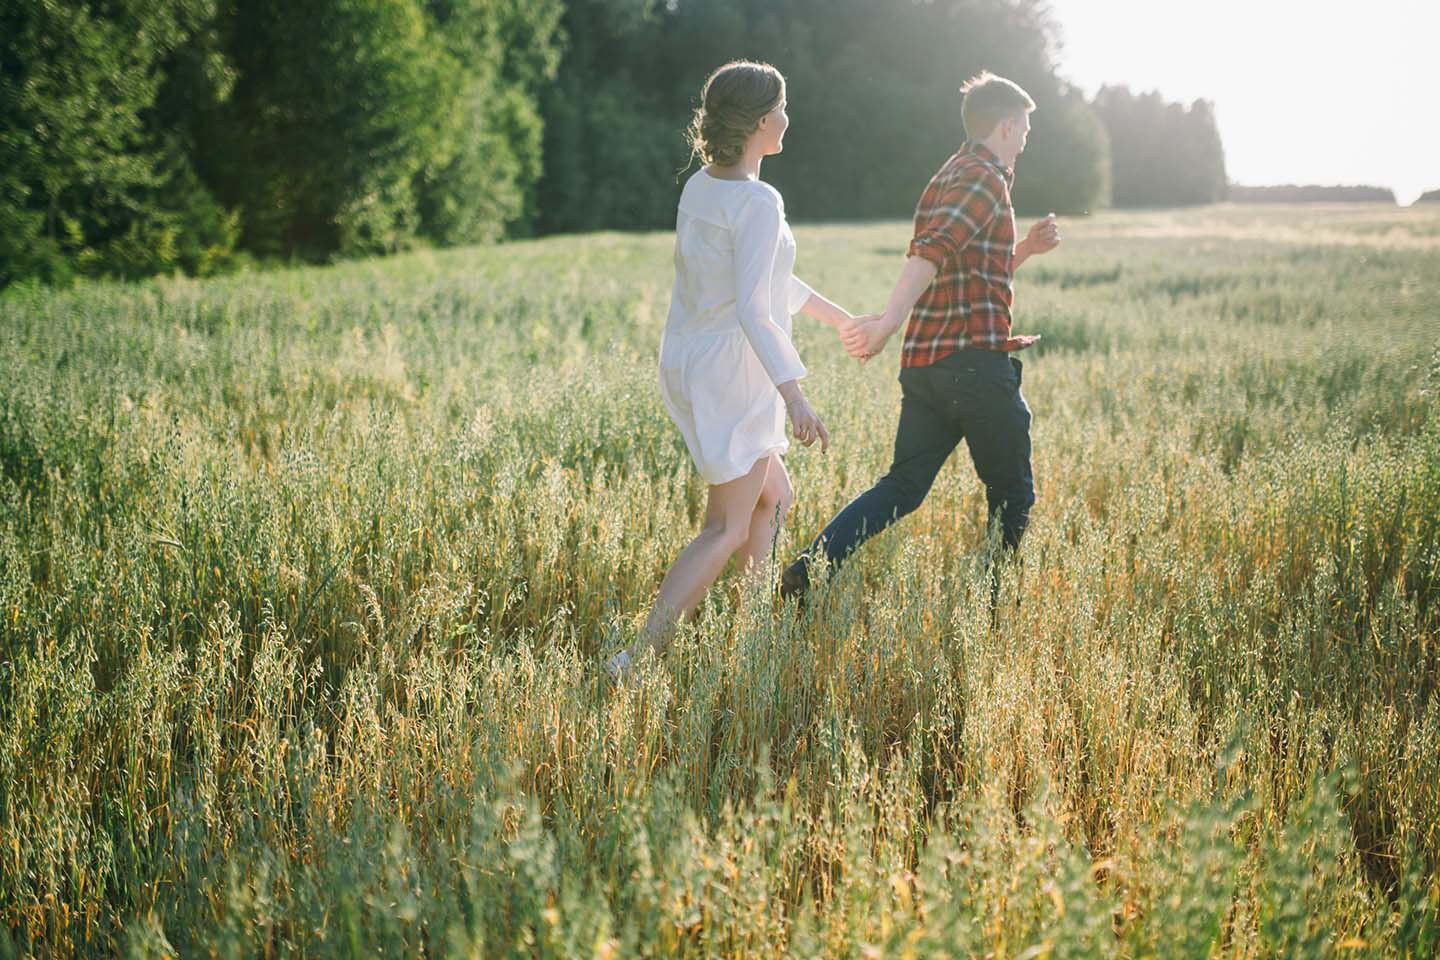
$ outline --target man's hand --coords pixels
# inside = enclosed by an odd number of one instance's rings
[[[856,326],[842,333],[841,339],[848,354],[857,359],[864,361],[880,353],[895,329],[882,315],[870,315],[858,318]]]
[[[1061,242],[1061,236],[1055,214],[1051,213],[1044,218],[1034,223],[1028,231],[1024,241],[1030,255],[1042,254],[1054,249]]]

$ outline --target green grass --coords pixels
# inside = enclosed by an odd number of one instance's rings
[[[1004,567],[997,618],[988,610],[983,495],[963,454],[948,465],[922,509],[864,549],[802,617],[726,579],[662,663],[632,689],[606,690],[599,657],[633,637],[667,565],[697,529],[705,491],[656,395],[653,360],[671,281],[669,236],[590,235],[233,278],[6,292],[0,311],[0,952],[170,956],[393,955],[637,956],[642,955],[1427,957],[1440,945],[1440,210],[1218,207],[1071,220],[1061,249],[1020,270],[1016,330],[1045,335],[1025,360],[1039,493],[1022,565]],[[788,457],[798,500],[778,553],[788,556],[886,468],[898,405],[895,346],[863,368],[846,358],[828,330],[798,319],[797,339],[834,447]],[[906,225],[799,226],[800,275],[853,310],[878,310],[900,265]]]

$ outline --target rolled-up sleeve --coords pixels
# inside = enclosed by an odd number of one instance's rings
[[[941,266],[954,257],[991,222],[1003,206],[1003,193],[988,178],[952,181],[939,187],[934,198],[924,197],[917,213],[915,231],[907,252],[907,256],[919,256]]]
[[[783,219],[778,199],[756,192],[742,207],[733,223],[736,306],[739,323],[772,382],[776,385],[805,376],[806,370],[788,334],[774,319],[774,288],[776,255],[780,244]],[[787,285],[786,299],[792,302],[797,294],[794,285]],[[778,305],[788,310],[790,303]]]

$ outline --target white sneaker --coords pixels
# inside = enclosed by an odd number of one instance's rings
[[[621,650],[608,661],[605,668],[608,675],[614,680],[622,680],[629,676],[632,668],[632,658],[628,650]]]

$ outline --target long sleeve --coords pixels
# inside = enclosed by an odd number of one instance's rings
[[[781,239],[783,221],[780,206],[774,197],[757,193],[746,200],[733,222],[734,240],[734,275],[737,314],[740,325],[771,380],[776,385],[805,376],[806,369],[785,330],[774,320],[774,286],[775,262]],[[787,301],[795,289],[787,285]],[[778,305],[782,309],[789,308],[787,303]]]
[[[787,290],[787,309],[790,316],[797,314],[814,293],[813,288],[792,274],[788,279]]]

